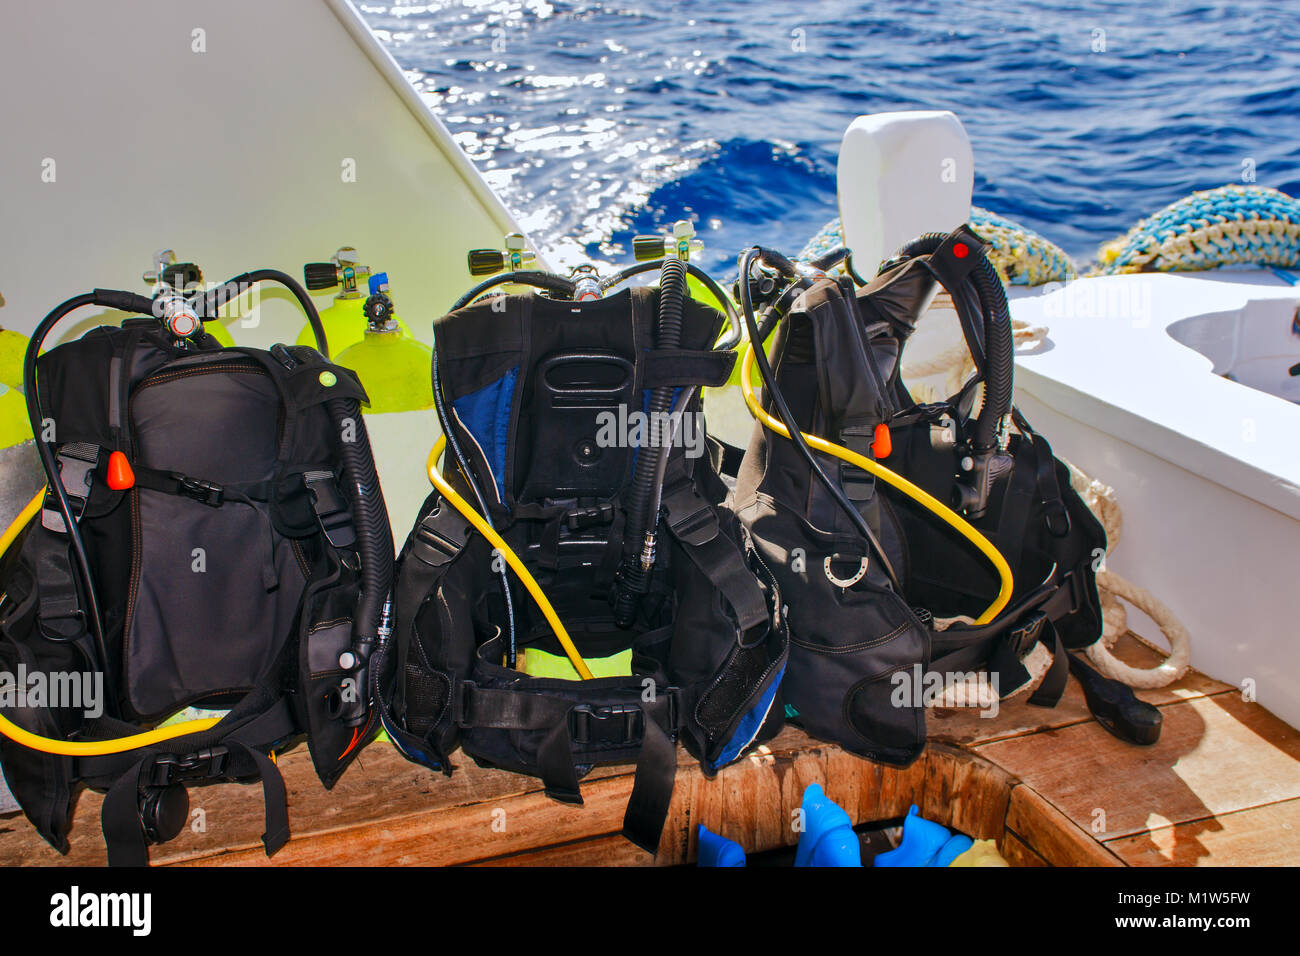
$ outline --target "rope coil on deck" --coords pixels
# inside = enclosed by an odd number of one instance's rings
[[[1149,592],[1104,567],[1096,573],[1102,605],[1104,625],[1101,640],[1088,647],[1086,653],[1093,665],[1104,675],[1138,689],[1153,689],[1165,686],[1181,678],[1190,667],[1190,635],[1186,628],[1170,609]],[[1169,644],[1170,650],[1164,662],[1150,669],[1136,668],[1118,659],[1111,649],[1121,635],[1128,631],[1127,614],[1121,599],[1147,614],[1161,630]],[[1122,529],[1122,515],[1113,488],[1091,478],[1070,462],[1065,461],[1070,473],[1071,485],[1102,524],[1106,534],[1108,556],[1119,541]]]

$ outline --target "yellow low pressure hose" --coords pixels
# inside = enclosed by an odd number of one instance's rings
[[[1000,590],[994,602],[976,619],[975,624],[983,625],[992,621],[1009,603],[1013,589],[1013,575],[1006,561],[989,540],[961,516],[924,490],[895,472],[860,454],[816,436],[801,433],[810,447],[858,467],[879,478],[915,500],[943,520],[980,550],[994,566],[1000,578]],[[785,425],[763,409],[754,390],[751,378],[755,363],[754,344],[748,343],[743,357],[740,382],[745,401],[752,415],[771,430],[788,439],[791,435]]]
[[[445,436],[440,436],[431,451],[427,460],[427,468],[429,479],[442,496],[499,552],[524,585],[544,615],[569,660],[583,680],[593,679],[593,675],[542,589],[517,555],[484,518],[457,493],[438,471],[437,464],[442,455],[446,442]]]
[[[0,714],[0,733],[19,744],[41,752],[63,756],[99,756],[124,752],[210,729],[221,718],[208,718],[184,722],[125,737],[101,741],[70,741],[45,737],[26,731]],[[45,492],[43,488],[29,502],[0,537],[0,555],[4,554],[22,531],[41,510]]]

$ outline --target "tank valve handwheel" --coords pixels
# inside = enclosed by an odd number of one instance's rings
[[[363,311],[372,326],[381,327],[387,324],[393,313],[394,308],[391,300],[386,293],[375,293],[368,297],[363,307]]]
[[[526,238],[520,233],[510,233],[504,237],[504,249],[487,249],[483,248],[470,250],[467,257],[468,268],[471,276],[488,276],[505,271],[516,271],[536,262],[536,254],[528,247]]]
[[[699,253],[704,249],[704,243],[700,240],[695,239],[694,225],[688,220],[679,220],[674,224],[672,235],[641,235],[633,238],[633,253],[636,260],[642,262],[672,257],[688,261],[692,253]]]
[[[358,281],[371,275],[370,267],[360,264],[359,254],[354,247],[345,246],[338,249],[329,262],[306,263],[303,268],[304,283],[308,291],[317,292],[340,287],[337,298],[354,299],[360,296]]]

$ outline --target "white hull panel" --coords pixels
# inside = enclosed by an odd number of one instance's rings
[[[1047,341],[1031,354],[1018,356],[1016,400],[1033,425],[1049,438],[1056,453],[1115,489],[1123,514],[1123,534],[1107,566],[1159,597],[1188,626],[1192,639],[1192,664],[1199,670],[1240,687],[1252,685],[1259,702],[1293,725],[1300,724],[1300,656],[1297,652],[1296,598],[1300,557],[1300,406],[1216,375],[1211,359],[1172,338],[1168,326],[1200,314],[1254,314],[1271,302],[1271,314],[1288,325],[1300,292],[1266,271],[1242,273],[1136,276],[1082,280],[1053,293],[1017,297],[1012,314],[1049,330]],[[1136,631],[1155,637],[1159,630],[1132,612]],[[1084,283],[1102,283],[1086,297]]]

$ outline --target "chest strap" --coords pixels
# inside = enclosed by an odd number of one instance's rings
[[[174,471],[165,471],[137,465],[134,469],[136,487],[192,499],[210,507],[218,508],[228,501],[268,501],[272,490],[270,481],[221,484]]]

